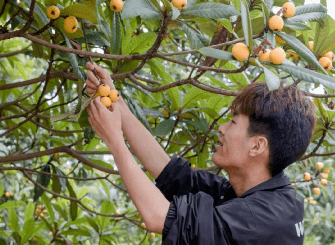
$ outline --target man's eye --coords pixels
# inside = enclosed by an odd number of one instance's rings
[[[235,123],[232,119],[231,122],[235,124]]]

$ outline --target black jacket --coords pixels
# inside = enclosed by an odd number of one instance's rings
[[[166,217],[162,234],[162,245],[180,245],[184,244],[207,245],[303,245],[304,231],[304,204],[303,197],[298,195],[283,171],[270,179],[250,189],[238,198],[228,180],[212,173],[199,170],[195,171],[191,168],[190,163],[183,158],[176,155],[166,166],[156,180],[156,185],[171,204]]]

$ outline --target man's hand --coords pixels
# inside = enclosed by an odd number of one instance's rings
[[[87,108],[87,111],[89,115],[88,121],[89,121],[93,129],[109,147],[111,145],[117,146],[119,144],[124,142],[120,142],[123,138],[121,128],[121,114],[119,104],[113,102],[111,106],[113,111],[108,110],[101,102],[101,96],[97,96],[97,97],[93,99]]]
[[[93,71],[95,67],[96,70],[98,75],[100,80],[101,80],[101,84],[105,84],[109,86],[111,90],[115,89],[114,83],[113,82],[109,74],[101,67],[96,65],[94,61],[93,64],[89,62],[87,62],[86,64],[86,68],[89,70],[86,73],[88,79],[85,81],[87,93],[92,94],[94,94],[97,89],[98,89],[99,83],[98,79],[96,77],[92,71]]]

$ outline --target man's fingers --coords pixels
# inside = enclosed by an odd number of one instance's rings
[[[104,109],[105,108],[106,108],[101,102],[101,96],[98,96],[91,101],[94,101],[94,103],[93,103],[97,112],[101,113]]]
[[[105,70],[101,67],[95,64],[97,63],[93,62],[95,68],[98,75],[101,79],[110,79],[110,76],[106,70]]]
[[[87,77],[90,82],[96,86],[99,86],[99,82],[97,77],[93,74],[93,72],[89,70],[89,71],[86,72]]]

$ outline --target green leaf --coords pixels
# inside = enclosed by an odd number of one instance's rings
[[[0,196],[3,196],[4,193],[3,184],[4,183],[0,182]],[[0,83],[0,85],[1,85],[1,84]]]
[[[82,99],[83,99],[82,97],[83,83],[82,81],[78,81],[77,86],[78,102],[77,106],[76,107],[75,114],[77,114],[81,111]]]
[[[252,31],[252,27],[250,17],[249,5],[248,4],[245,0],[241,0],[241,16],[243,29],[246,45],[248,46],[250,54],[252,51]]]
[[[32,202],[28,202],[28,206],[27,204],[24,217],[24,222],[26,222],[30,219],[33,218],[34,210],[34,204]]]
[[[284,61],[281,65],[274,65],[270,63],[269,65],[274,66],[279,69],[281,69],[286,72],[304,81],[312,83],[319,83],[326,87],[335,90],[335,78],[330,77],[317,72],[312,71],[301,67],[295,66],[288,64]]]
[[[18,218],[16,213],[14,207],[11,207],[9,211],[9,221],[11,225],[11,230],[16,231],[18,232],[19,230]]]
[[[104,200],[102,204],[100,209],[100,213],[109,214],[115,213],[116,210],[115,205],[114,205],[109,201],[108,200]],[[108,225],[111,218],[109,217],[103,216],[99,216],[100,228],[101,231],[103,231]]]
[[[70,200],[70,211],[71,219],[74,220],[77,218],[78,212],[78,206],[77,202]],[[66,180],[66,185],[68,190],[70,194],[70,197],[78,199],[77,198],[76,193],[74,191],[69,181],[70,180]]]
[[[328,75],[327,70],[326,72],[322,66],[321,66],[316,58],[310,49],[306,47],[303,43],[300,42],[300,40],[292,36],[285,33],[279,32],[275,32],[275,34],[279,36],[281,39],[285,41],[288,46],[289,46],[298,54],[303,58],[317,69],[323,72]]]
[[[0,206],[0,209],[10,208],[12,207],[14,208],[22,206],[26,204],[24,201],[8,201],[4,203],[3,202]]]
[[[124,4],[123,9],[121,14],[122,18],[123,19],[127,19],[139,16],[143,19],[147,19],[158,20],[164,18],[161,14],[157,9],[150,1],[142,0],[128,0],[124,2]]]
[[[93,24],[98,24],[98,20],[96,12],[96,8],[93,9],[86,5],[82,4],[72,4],[65,8],[60,10],[60,13],[63,15],[67,15],[76,17],[90,21]]]
[[[35,2],[34,10],[34,14],[36,14],[45,26],[46,25],[50,22],[48,21],[50,21],[46,14],[41,8],[38,4],[38,2]],[[26,3],[27,6],[31,6],[31,0],[21,0]],[[48,29],[50,34],[52,34],[52,33],[49,29],[48,27]]]
[[[78,236],[91,236],[91,233],[88,231],[81,229],[71,229],[64,231],[63,231],[59,233],[65,236],[69,235]]]
[[[193,16],[209,18],[216,19],[227,18],[233,16],[241,14],[232,6],[219,3],[201,3],[203,4],[198,4],[188,8],[186,8],[182,11],[180,16]]]
[[[205,46],[207,43],[206,39],[205,38],[201,33],[197,32],[190,28],[185,24],[183,23],[182,27],[187,36],[187,37],[190,42],[192,48],[197,49],[198,49]]]
[[[50,122],[52,123],[56,121],[58,121],[64,119],[70,118],[71,119],[77,118],[82,111],[86,108],[93,98],[84,98],[82,103],[80,112],[77,114],[75,114],[75,108],[72,110],[64,114],[56,116],[50,118]]]
[[[86,79],[85,78],[82,74],[80,70],[81,70],[78,65],[77,58],[76,59],[76,54],[72,53],[68,53],[65,55],[67,55],[70,61],[71,65],[73,69],[73,70],[78,77],[79,78],[83,81],[81,82],[85,82]],[[66,35],[62,32],[61,33],[65,41],[68,48],[72,48],[71,44],[70,44],[69,40]]]
[[[126,46],[128,47],[124,47],[123,50],[122,54],[140,54],[144,53],[150,49],[154,43],[156,39],[156,34],[153,32],[148,32],[146,33],[141,33],[140,35],[132,37],[130,43]]]
[[[322,26],[318,23],[316,24],[315,37],[313,47],[313,51],[317,57],[320,55],[332,50],[335,46],[335,21],[329,16],[323,20],[323,26]]]
[[[269,14],[271,10],[274,3],[274,0],[264,0],[264,2],[266,5],[269,12]]]
[[[218,49],[207,47],[203,47],[198,50],[200,53],[206,56],[213,57],[222,60],[233,60],[234,58],[232,54],[232,53]]]
[[[172,130],[174,126],[175,122],[175,120],[171,119],[166,119],[168,120],[164,120],[158,124],[155,130],[155,135],[157,136],[161,136],[169,134]]]
[[[22,238],[21,244],[25,244],[34,234],[35,230],[35,223],[34,218],[31,218],[25,222],[23,226],[23,229],[20,233],[20,235]]]
[[[202,90],[197,87],[192,87],[194,88],[189,89],[183,100],[182,108],[190,108],[192,104],[197,104],[198,101],[204,99],[205,99],[211,96],[211,94],[207,91]]]
[[[285,25],[286,27],[286,23],[299,22],[310,22],[317,21],[320,19],[322,19],[327,16],[327,8],[325,7],[321,4],[315,4],[309,4],[303,5],[296,7],[295,15],[289,18],[284,18]]]
[[[104,25],[100,25],[100,28],[104,31],[97,31],[86,29],[85,28],[85,32],[86,38],[88,43],[91,43],[100,47],[106,46],[110,47],[110,44],[103,36],[104,33],[108,38],[110,38],[110,34],[108,32],[106,33],[104,28],[101,27]],[[75,41],[79,42],[77,43],[85,44],[85,38],[83,37],[79,37],[81,38],[75,38]],[[106,22],[105,20],[104,23]]]
[[[37,176],[36,182],[42,185],[42,186],[47,188],[50,182],[50,175],[46,175],[46,174],[39,173]],[[34,196],[33,200],[35,203],[42,194],[43,194],[44,190],[43,190],[39,187],[36,185],[35,184],[34,191]],[[41,171],[50,173],[50,168],[49,164],[45,164],[41,169]]]
[[[91,126],[88,120],[89,115],[87,111],[87,109],[84,109],[80,115],[78,121],[79,124],[81,128],[88,127],[90,127]]]
[[[119,54],[120,52],[122,38],[121,29],[120,17],[119,14],[121,13],[114,13],[113,16],[112,36],[112,54]]]
[[[312,30],[309,26],[304,23],[298,22],[288,22],[290,23],[285,23],[285,27],[292,28],[290,29],[297,30]]]
[[[267,85],[270,91],[272,91],[278,89],[280,86],[280,80],[278,76],[273,73],[268,69],[261,64],[258,59],[255,59],[256,63],[261,67],[263,68],[264,73]]]
[[[99,227],[97,222],[95,221],[99,218],[97,217],[90,217],[86,216],[87,220],[93,229],[98,233],[99,233]]]
[[[41,197],[42,200],[45,205],[48,212],[49,217],[50,215],[51,222],[54,222],[55,218],[54,211],[52,208],[50,200],[52,200],[48,198],[46,194],[43,194]]]
[[[328,122],[331,122],[335,116],[335,112],[334,110],[330,110],[324,103],[323,104],[320,98],[314,98],[314,103],[317,107],[324,120]]]

